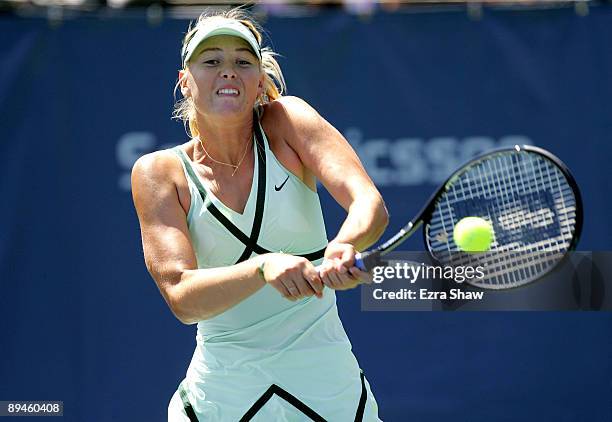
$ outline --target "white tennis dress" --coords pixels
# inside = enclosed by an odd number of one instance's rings
[[[185,377],[171,400],[168,411],[168,421],[307,421],[311,420],[335,422],[352,421],[379,421],[376,402],[351,350],[351,346],[338,315],[334,291],[326,287],[322,299],[313,297],[293,302],[282,297],[273,287],[267,285],[250,297],[219,315],[197,323],[197,345]],[[233,211],[216,198],[197,177],[185,153],[177,148],[172,149],[181,160],[190,189],[191,201],[187,221],[199,268],[228,266],[264,250],[307,256],[312,259],[320,256],[328,242],[318,196],[279,162],[270,149],[260,124],[256,123],[257,146],[254,150],[255,160],[253,184],[243,215]],[[256,216],[261,216],[259,235],[252,234]],[[235,228],[243,233],[242,241],[237,237]]]

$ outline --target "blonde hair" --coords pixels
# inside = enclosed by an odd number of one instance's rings
[[[264,81],[263,94],[257,98],[256,105],[263,105],[281,97],[286,91],[286,84],[280,66],[275,58],[278,54],[273,51],[270,47],[263,47],[261,50],[261,61],[260,65],[261,69],[264,73]],[[244,25],[252,32],[261,47],[262,41],[262,34],[263,30],[247,12],[240,8],[235,8],[227,11],[210,13],[206,11],[200,15],[196,22],[191,23],[184,38],[182,52],[196,33],[200,26],[211,20],[222,19],[236,21]],[[185,97],[175,102],[172,118],[183,121],[188,135],[192,137],[198,137],[200,133],[197,127],[195,106],[191,98]],[[176,84],[174,90],[174,95],[176,100],[176,93],[180,86],[180,79]],[[185,64],[183,70],[187,70],[187,64]]]

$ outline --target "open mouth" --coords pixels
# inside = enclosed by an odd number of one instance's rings
[[[222,88],[217,91],[217,95],[222,96],[238,96],[240,93],[238,89],[232,88]]]

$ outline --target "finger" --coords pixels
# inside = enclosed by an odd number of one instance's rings
[[[300,299],[301,297],[301,295],[298,288],[295,286],[291,286],[287,288],[291,296],[294,300]]]
[[[315,292],[315,294],[318,298],[322,298],[323,294],[324,287],[325,287],[321,279],[318,275],[315,275],[308,279],[311,286]]]
[[[316,293],[306,278],[301,274],[299,274],[297,280],[294,280],[294,282],[299,291],[300,295],[301,298],[305,297],[309,297],[315,295]]]
[[[311,265],[312,266],[306,268],[304,272],[304,277],[311,287],[315,293],[318,298],[322,297],[322,292],[324,288],[323,282],[322,282],[321,278],[315,268]]]
[[[333,284],[329,277],[329,274],[326,272],[322,272],[318,274],[320,274],[320,278],[323,284],[328,287],[331,288],[333,288]]]
[[[293,301],[299,299],[300,294],[298,289],[295,285],[292,279],[286,279],[282,281],[282,282],[286,289],[288,293],[288,299],[292,300]]]
[[[343,285],[343,282],[341,276],[337,270],[333,270],[328,273],[328,279],[331,286],[335,289],[341,289]]]
[[[320,275],[321,280],[325,286],[329,287],[330,288],[334,288],[334,283],[331,279],[330,277],[331,271],[323,271],[319,273]]]
[[[321,280],[324,285],[330,288],[334,288],[332,280],[330,278],[330,273],[333,272],[333,262],[330,260],[324,260],[322,264],[318,268],[318,273]]]
[[[344,290],[345,289],[349,289],[355,287],[359,282],[359,280],[354,278],[347,268],[340,264],[339,260],[336,260],[336,266],[337,270],[334,272],[335,278],[335,288]]]
[[[345,265],[342,259],[334,259],[334,267],[338,273],[342,275],[348,272],[348,268],[353,265]]]
[[[280,281],[276,281],[269,283],[270,284],[280,293],[282,297],[290,300],[294,300],[291,294],[285,285]]]
[[[341,289],[347,289],[352,288],[359,282],[353,278],[348,271],[346,269],[346,273],[342,273],[338,274],[339,284]]]
[[[301,272],[294,272],[292,276],[288,285],[289,290],[293,296],[297,299],[301,299],[305,297],[309,297],[315,294],[314,290],[310,286],[308,282],[304,278]]]
[[[318,297],[322,297],[322,292],[324,288],[324,285],[321,279],[317,274],[313,276],[305,276],[304,281],[308,287],[309,296],[314,295]]]
[[[368,284],[372,284],[372,277],[370,273],[362,271],[362,270],[357,267],[354,266],[349,269],[349,273],[353,276],[352,277],[361,282]]]
[[[352,248],[348,248],[343,251],[341,261],[342,259],[342,263],[345,267],[349,268],[353,266],[355,262],[355,250]]]

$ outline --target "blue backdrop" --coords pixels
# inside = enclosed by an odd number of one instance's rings
[[[144,267],[138,226],[129,191],[130,167],[141,154],[186,140],[181,124],[170,121],[181,39],[188,22],[177,18],[150,23],[143,14],[109,15],[101,12],[51,25],[44,19],[0,15],[0,284],[0,400],[64,400],[66,421],[163,420],[169,398],[183,376],[194,347],[195,326],[182,326],[170,313]],[[333,11],[293,18],[269,17],[265,24],[281,58],[290,93],[308,100],[351,141],[386,199],[392,218],[389,234],[420,208],[431,191],[459,162],[484,149],[507,143],[531,143],[552,150],[571,167],[583,192],[586,214],[581,250],[610,250],[612,245],[610,164],[612,76],[612,8],[599,7],[580,17],[571,8],[540,11],[485,10],[482,19],[472,21],[462,9],[440,12],[380,14],[364,19]],[[604,312],[528,313],[361,312],[358,291],[339,293],[340,312],[357,355],[379,401],[382,417],[388,421],[597,421],[612,421],[612,315]],[[325,192],[321,193],[330,238],[335,234],[344,214]],[[413,239],[406,248],[421,249],[420,239]]]

